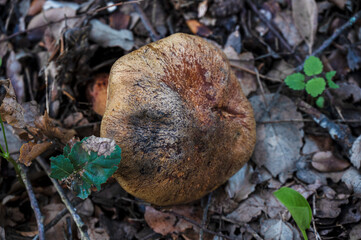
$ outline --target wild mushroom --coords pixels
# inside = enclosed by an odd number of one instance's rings
[[[162,206],[186,203],[200,198],[218,187],[234,174],[250,159],[255,143],[255,122],[251,106],[242,91],[240,84],[232,71],[225,55],[216,47],[201,38],[186,34],[179,33],[147,45],[117,60],[110,71],[106,109],[101,126],[101,136],[114,139],[122,150],[122,160],[114,176],[125,190],[135,196],[156,205]]]

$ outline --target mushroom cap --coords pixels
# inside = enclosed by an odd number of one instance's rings
[[[223,184],[247,162],[252,154],[256,138],[255,123],[252,107],[244,95],[239,82],[232,71],[226,57],[220,49],[199,37],[181,33],[178,33],[144,46],[137,50],[118,59],[113,65],[110,73],[106,108],[101,125],[101,137],[113,138],[122,150],[122,159],[117,171],[113,176],[126,191],[139,198],[159,206],[173,205],[190,202],[200,198]]]

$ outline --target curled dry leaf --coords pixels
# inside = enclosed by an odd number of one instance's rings
[[[276,25],[291,46],[296,46],[302,42],[302,37],[299,33],[295,27],[295,24],[290,11],[284,11],[282,12],[276,12],[275,18],[273,20]]]
[[[292,11],[294,22],[299,32],[304,39],[309,48],[309,52],[312,52],[312,48],[317,30],[318,21],[317,20],[318,14],[317,5],[315,0],[292,0]]]
[[[317,170],[321,172],[326,172],[341,171],[349,167],[351,165],[350,164],[347,160],[335,157],[331,151],[320,151],[313,155],[312,160],[312,166]]]
[[[51,142],[47,142],[39,143],[37,144],[32,142],[28,142],[28,143],[23,144],[21,148],[20,149],[20,153],[19,162],[27,166],[30,166],[32,162],[32,160],[39,156],[40,155],[48,149],[52,144]]]
[[[59,127],[57,123],[54,119],[50,118],[46,112],[43,116],[37,117],[34,123],[37,128],[40,129],[41,133],[43,134],[50,139],[55,138],[59,140],[64,144],[65,144],[76,135],[76,131],[72,129],[70,130]]]
[[[177,218],[175,214],[159,211],[150,206],[147,206],[144,216],[146,223],[156,232],[165,235],[172,233],[182,233],[188,229],[192,229],[193,225],[189,222],[181,218]],[[172,208],[172,212],[174,212],[180,215],[191,219],[199,223],[201,223],[200,217],[199,217],[194,208],[190,206],[185,205],[183,206],[177,206]]]
[[[353,167],[351,167],[347,170],[346,170],[342,177],[342,181],[346,184],[349,189],[353,191],[356,197],[360,197],[361,195],[361,175],[359,171]]]

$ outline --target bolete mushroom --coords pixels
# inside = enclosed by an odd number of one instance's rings
[[[240,84],[231,69],[228,60],[221,50],[199,37],[186,34],[178,33],[147,45],[118,59],[112,67],[109,78],[108,93],[105,113],[101,125],[101,137],[113,138],[122,149],[122,160],[114,177],[126,191],[139,198],[159,206],[165,206],[190,202],[200,198],[223,184],[249,160],[255,144],[255,122],[252,108],[242,91]]]

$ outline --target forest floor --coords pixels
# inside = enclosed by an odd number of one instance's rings
[[[86,234],[92,239],[301,239],[302,235],[287,209],[272,194],[283,186],[295,189],[307,199],[312,209],[312,221],[307,233],[309,239],[361,239],[361,2],[356,0],[146,0],[120,3],[98,0],[55,1],[35,0],[0,0],[0,91],[1,101],[0,112],[5,124],[8,151],[22,174],[24,185],[19,181],[13,164],[2,158],[0,162],[0,239],[34,239],[45,230],[45,239],[86,239]],[[92,135],[99,136],[102,117],[104,112],[108,78],[111,66],[118,58],[147,44],[178,32],[201,36],[224,51],[254,110],[257,126],[257,143],[251,160],[225,184],[198,201],[185,205],[160,208],[137,199],[123,190],[115,180],[110,178],[100,191],[94,190],[84,201],[79,198],[62,183],[49,179],[50,157],[59,155],[69,140],[76,136],[81,139]],[[318,57],[322,64],[317,61],[303,69],[304,63],[310,55]],[[306,68],[316,69],[318,79],[311,77]],[[305,80],[295,76],[286,78],[295,73],[307,74]],[[65,205],[58,192],[63,193],[70,201]],[[76,212],[68,213],[72,205],[76,207]],[[1,133],[1,144],[5,150],[5,142]],[[81,220],[73,221],[77,213]]]

